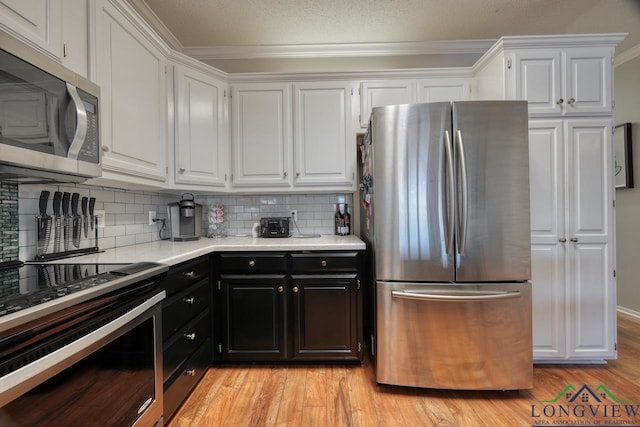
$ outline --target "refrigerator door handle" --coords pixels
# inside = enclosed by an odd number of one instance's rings
[[[497,291],[493,292],[487,291],[482,292],[466,291],[458,291],[453,294],[443,293],[420,293],[401,291],[391,291],[392,298],[432,301],[453,302],[477,302],[510,299],[520,298],[520,291],[513,291],[503,292]]]
[[[455,185],[453,155],[453,148],[450,136],[449,131],[445,131],[444,135],[445,139],[445,157],[446,191],[447,204],[444,208],[446,217],[446,253],[452,256],[454,247],[455,215],[454,193]]]
[[[467,177],[466,158],[461,130],[457,130],[456,135],[458,171],[460,177],[462,194],[461,199],[460,209],[458,212],[459,219],[458,230],[458,252],[461,256],[465,254],[466,239],[467,235],[468,213],[468,194]]]

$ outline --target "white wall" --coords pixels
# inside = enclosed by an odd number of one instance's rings
[[[617,251],[617,294],[618,306],[640,313],[640,145],[640,56],[615,68],[615,126],[627,122],[632,123],[632,135],[633,163],[635,178],[635,189],[616,189]]]

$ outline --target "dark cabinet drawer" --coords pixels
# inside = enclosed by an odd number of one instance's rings
[[[211,287],[208,280],[203,280],[184,291],[173,296],[163,302],[162,311],[162,324],[163,342],[182,327],[191,319],[210,305],[211,299]]]
[[[224,254],[220,254],[220,265],[219,269],[222,274],[267,274],[286,273],[287,269],[286,257],[285,254],[261,254],[232,254],[234,255]]]
[[[165,423],[171,418],[195,386],[205,374],[209,366],[210,355],[211,351],[211,341],[207,340],[181,367],[171,378],[170,380],[164,383],[163,406],[163,414]]]
[[[332,252],[330,253],[295,253],[291,254],[292,260],[292,274],[298,274],[352,272],[357,272],[359,265],[359,258],[357,252]]]
[[[166,290],[167,297],[170,297],[175,294],[182,291],[190,286],[203,279],[209,277],[210,265],[209,257],[205,256],[178,265],[177,267],[170,269],[166,278],[161,283],[162,288]]]
[[[163,381],[168,380],[175,372],[183,362],[187,360],[207,339],[210,335],[210,326],[211,322],[209,309],[204,311],[180,330],[168,339],[164,346],[163,355]]]

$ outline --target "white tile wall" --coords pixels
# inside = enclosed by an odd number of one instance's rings
[[[96,198],[95,210],[105,210],[105,227],[98,230],[98,245],[101,250],[159,240],[160,224],[148,225],[148,211],[156,211],[159,219],[167,219],[167,203],[179,201],[180,195],[146,191],[121,190],[77,184],[49,185],[21,184],[19,188],[19,258],[24,261],[34,260],[36,235],[35,217],[38,213],[38,200],[42,190],[50,190],[48,213],[53,213],[52,198],[55,191],[78,193],[83,196]],[[336,203],[348,203],[352,213],[352,194],[325,194],[321,195],[270,195],[248,196],[242,195],[196,196],[196,202],[203,205],[202,236],[206,236],[208,227],[207,216],[208,205],[224,204],[224,223],[227,235],[250,234],[253,223],[266,216],[288,216],[290,210],[298,210],[297,223],[301,233],[316,233],[326,235],[335,233],[333,221]]]

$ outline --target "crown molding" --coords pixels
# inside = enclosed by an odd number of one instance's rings
[[[505,49],[513,48],[524,49],[552,48],[587,47],[616,47],[629,33],[606,33],[604,34],[576,34],[569,35],[565,34],[555,35],[514,36],[505,36],[500,38],[496,43],[496,47],[501,47]]]
[[[640,56],[640,44],[626,50],[615,56],[614,62],[614,66],[619,66],[636,58]]]
[[[441,54],[445,55],[460,54],[481,54],[494,44],[496,40],[462,40],[458,41],[431,41],[388,43],[356,43],[322,44],[274,45],[187,47],[182,48],[183,53],[200,60],[208,60],[294,58],[350,57],[392,56],[411,55],[430,55]]]
[[[183,51],[184,47],[179,41],[147,4],[144,0],[127,0],[129,4],[147,23],[158,35],[161,39],[173,49],[179,51]]]

